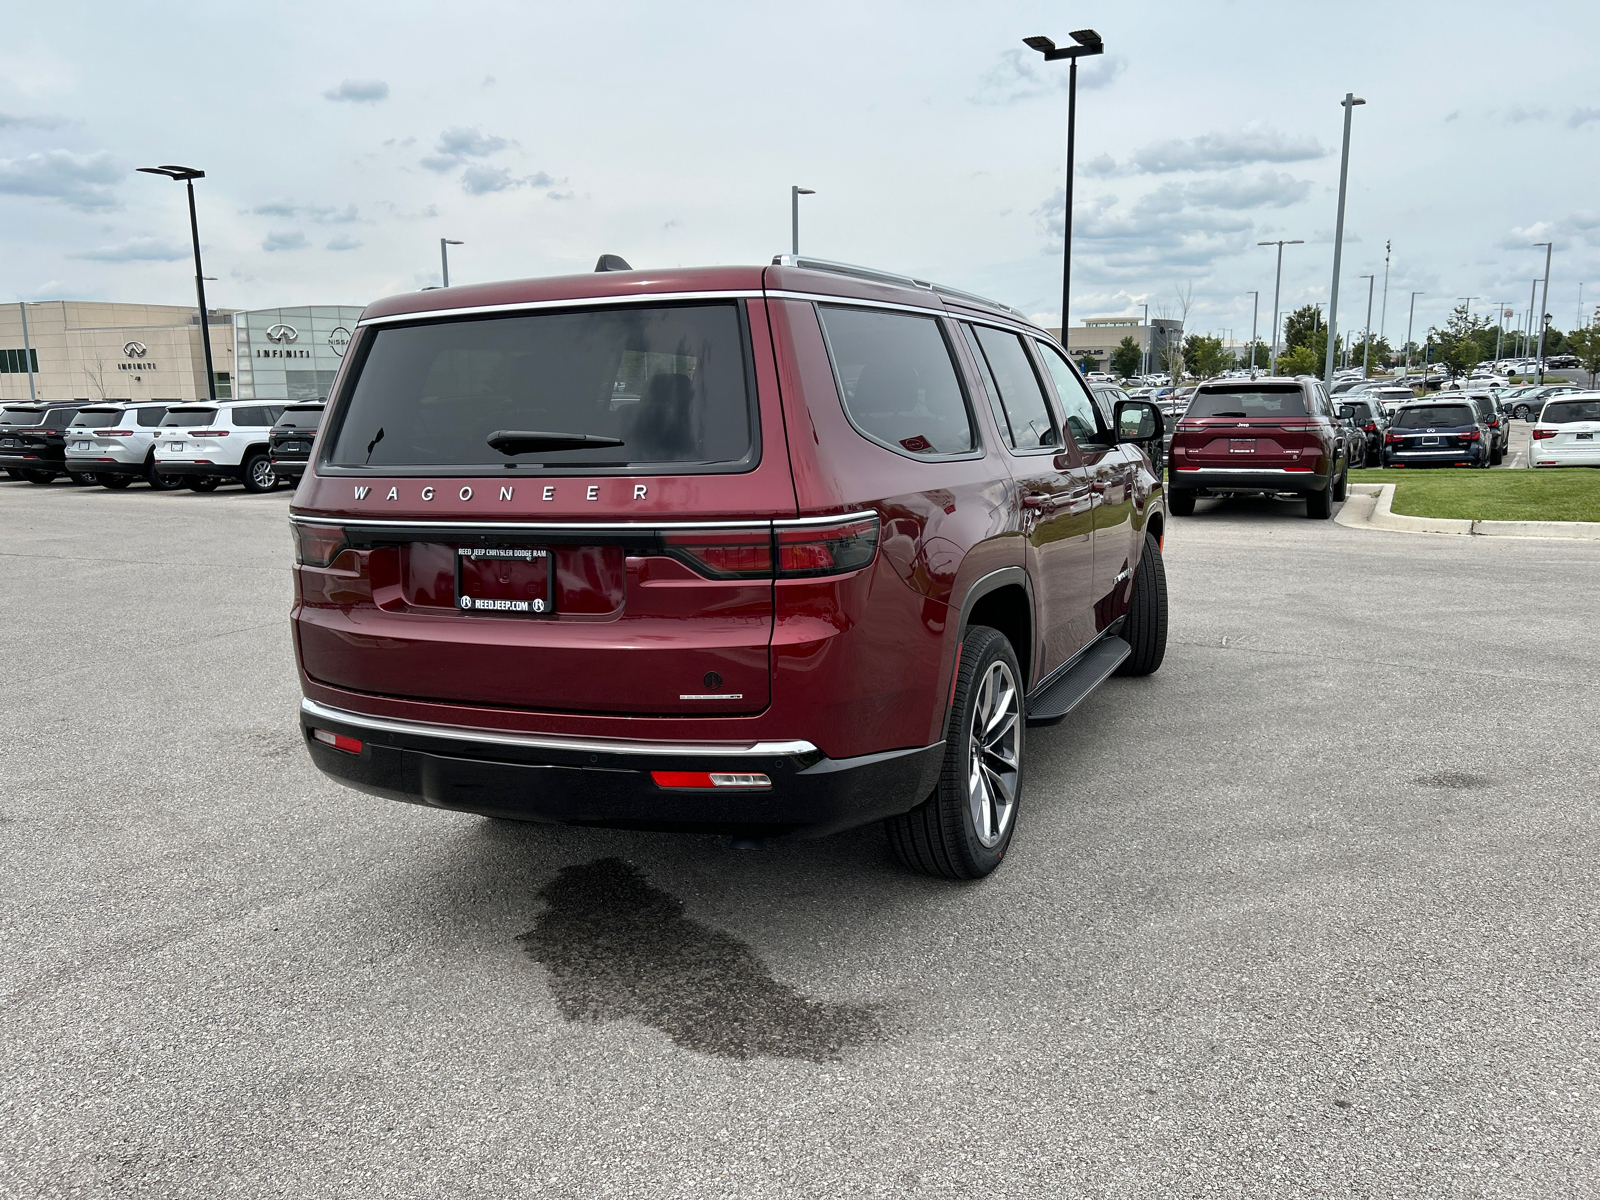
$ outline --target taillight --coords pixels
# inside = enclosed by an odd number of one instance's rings
[[[809,577],[850,572],[864,568],[873,561],[878,539],[878,518],[873,516],[833,525],[799,529],[780,527],[777,534],[778,552],[778,576],[783,577]]]
[[[1558,435],[1558,431],[1554,429],[1547,429],[1535,428],[1532,432],[1532,438],[1535,440],[1543,440],[1553,438]]]
[[[346,546],[344,529],[336,526],[325,526],[296,524],[291,527],[295,545],[296,564],[327,568]]]
[[[56,435],[59,431],[52,429],[41,429],[36,432],[45,435]]]
[[[663,535],[663,548],[666,555],[683,563],[700,574],[719,579],[741,579],[770,578],[772,574],[772,551],[770,530],[758,529]]]
[[[1481,431],[1475,428],[1468,432],[1456,435],[1464,442],[1472,442],[1480,440],[1481,436]]]
[[[318,728],[311,731],[315,739],[336,749],[353,754],[361,754],[362,744],[359,740],[327,730]]]
[[[98,437],[128,437],[133,436],[133,430],[108,429],[106,430],[93,430],[94,435]]]
[[[1404,440],[1403,436],[1397,433],[1390,432],[1385,435],[1385,444],[1402,444]]]
[[[652,771],[651,778],[659,787],[669,789],[738,789],[749,790],[770,789],[771,781],[767,775],[758,773],[743,773]]]
[[[184,436],[195,437],[216,437],[227,436],[230,430],[188,430]]]
[[[1367,433],[1377,432],[1377,427],[1375,422],[1370,422],[1361,427]]]
[[[1316,432],[1321,427],[1317,425],[1283,425],[1279,427],[1283,432],[1300,433]]]

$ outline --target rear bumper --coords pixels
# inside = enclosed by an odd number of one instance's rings
[[[1487,460],[1489,453],[1476,444],[1470,447],[1436,451],[1386,451],[1384,457],[1386,466],[1426,466],[1475,464]]]
[[[657,743],[512,734],[374,717],[303,700],[300,719],[303,738],[317,768],[345,785],[380,797],[458,811],[547,823],[768,837],[818,837],[866,824],[915,808],[934,788],[943,760],[943,743],[837,760],[827,758],[806,741],[707,744]],[[651,770],[763,773],[772,787],[760,790],[688,790],[659,788],[651,779]],[[363,743],[359,754],[336,749],[311,736],[314,727],[345,735]]]
[[[1173,489],[1222,492],[1246,491],[1259,492],[1319,492],[1327,487],[1329,478],[1326,474],[1280,469],[1256,469],[1207,467],[1191,468],[1171,467],[1169,471],[1169,486]]]
[[[238,479],[242,478],[242,467],[238,464],[206,463],[198,463],[182,460],[165,460],[157,457],[154,464],[161,474],[169,476],[193,476]]]
[[[48,470],[61,471],[67,469],[60,453],[52,454],[47,450],[42,453],[30,453],[26,454],[11,452],[0,454],[0,469],[6,468],[22,470]]]
[[[143,477],[148,469],[145,461],[132,462],[89,456],[68,456],[65,461],[65,469],[79,473],[121,475]]]

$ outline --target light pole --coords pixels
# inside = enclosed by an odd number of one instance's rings
[[[23,353],[24,357],[24,364],[28,374],[28,380],[30,395],[30,401],[37,399],[31,348],[27,323],[26,302],[19,302],[19,307],[24,345]]]
[[[1464,302],[1466,306],[1466,316],[1469,323],[1470,330],[1470,306],[1473,301],[1482,297],[1472,296],[1468,297],[1457,297],[1458,301]]]
[[[1370,321],[1375,279],[1375,275],[1364,275],[1357,278],[1367,278],[1369,282],[1369,296],[1363,346],[1364,350],[1363,361],[1363,379],[1368,378],[1370,373],[1369,367],[1370,359]]]
[[[205,177],[205,171],[177,165],[164,165],[150,168],[138,168],[139,172],[160,175],[186,184],[195,264],[198,311],[207,380],[207,398],[213,402],[217,399],[212,350],[207,319],[207,309],[203,284],[204,280],[198,231],[193,180]]]
[[[1548,311],[1548,293],[1552,248],[1552,243],[1534,243],[1535,246],[1543,245],[1547,249],[1546,264],[1540,309],[1541,315],[1537,353],[1538,363],[1538,382],[1542,384],[1544,380],[1544,356],[1545,334],[1552,319]]]
[[[1504,329],[1504,319],[1507,314],[1504,306],[1505,302],[1496,301],[1496,313],[1497,335],[1495,355],[1495,370],[1498,374],[1498,366],[1501,356],[1501,347]]]
[[[442,287],[448,288],[449,284],[448,263],[448,255],[447,246],[452,245],[461,245],[465,242],[440,237],[440,246],[442,273]]]
[[[1078,45],[1059,49],[1051,39],[1042,35],[1023,39],[1026,45],[1042,54],[1046,62],[1069,59],[1069,92],[1064,220],[1064,254],[1061,323],[1063,347],[1068,344],[1068,316],[1070,285],[1072,215],[1074,180],[1076,80],[1079,57],[1098,55],[1104,52],[1103,40],[1097,32],[1091,29],[1071,31],[1069,35]]]
[[[1269,376],[1276,374],[1277,347],[1283,247],[1288,244],[1303,244],[1303,239],[1275,240],[1259,241],[1258,245],[1276,245],[1278,249],[1273,308],[1273,337],[1269,360]]]
[[[1523,358],[1532,356],[1534,344],[1534,329],[1535,309],[1539,280],[1536,278],[1531,281],[1530,294],[1530,304],[1527,312],[1526,333]]]
[[[1144,314],[1143,319],[1144,328],[1142,342],[1142,376],[1148,377],[1149,373],[1149,351],[1153,340],[1152,331],[1149,326],[1148,303],[1142,305]]]
[[[1255,379],[1255,349],[1257,338],[1259,299],[1259,289],[1250,293],[1253,298],[1252,321],[1252,334],[1248,348],[1250,379]]]
[[[1350,140],[1353,110],[1355,106],[1365,104],[1365,100],[1348,93],[1340,105],[1345,109],[1339,191],[1338,196],[1328,334],[1324,381],[1326,387],[1331,390],[1337,337],[1337,309],[1345,216]]]
[[[1407,327],[1406,346],[1406,374],[1408,378],[1411,362],[1411,348],[1415,298],[1426,293],[1415,291],[1411,293]],[[1426,371],[1424,377],[1426,381]]]
[[[799,196],[804,195],[815,195],[815,190],[794,185],[791,189],[792,213],[792,255],[799,256]]]
[[[1392,241],[1386,240],[1385,247],[1386,251],[1385,260],[1385,283],[1382,296],[1382,304],[1380,318],[1380,340],[1386,336],[1386,322],[1387,290],[1389,278]]]

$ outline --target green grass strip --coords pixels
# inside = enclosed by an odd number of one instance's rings
[[[1351,482],[1396,484],[1392,512],[1403,515],[1476,520],[1600,522],[1600,469],[1580,468],[1508,469],[1437,468],[1359,469],[1350,471]]]

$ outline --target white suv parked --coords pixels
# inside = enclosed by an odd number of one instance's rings
[[[253,401],[184,403],[170,406],[158,429],[154,459],[161,474],[180,476],[194,491],[210,491],[226,481],[241,482],[249,492],[267,492],[278,484],[268,456],[268,433],[286,404],[265,404]]]
[[[124,488],[142,478],[155,490],[170,490],[183,486],[180,478],[161,473],[156,468],[154,454],[156,430],[168,408],[168,402],[143,403],[100,403],[81,408],[65,433],[65,459],[67,471],[91,475],[104,487],[115,489]]]

